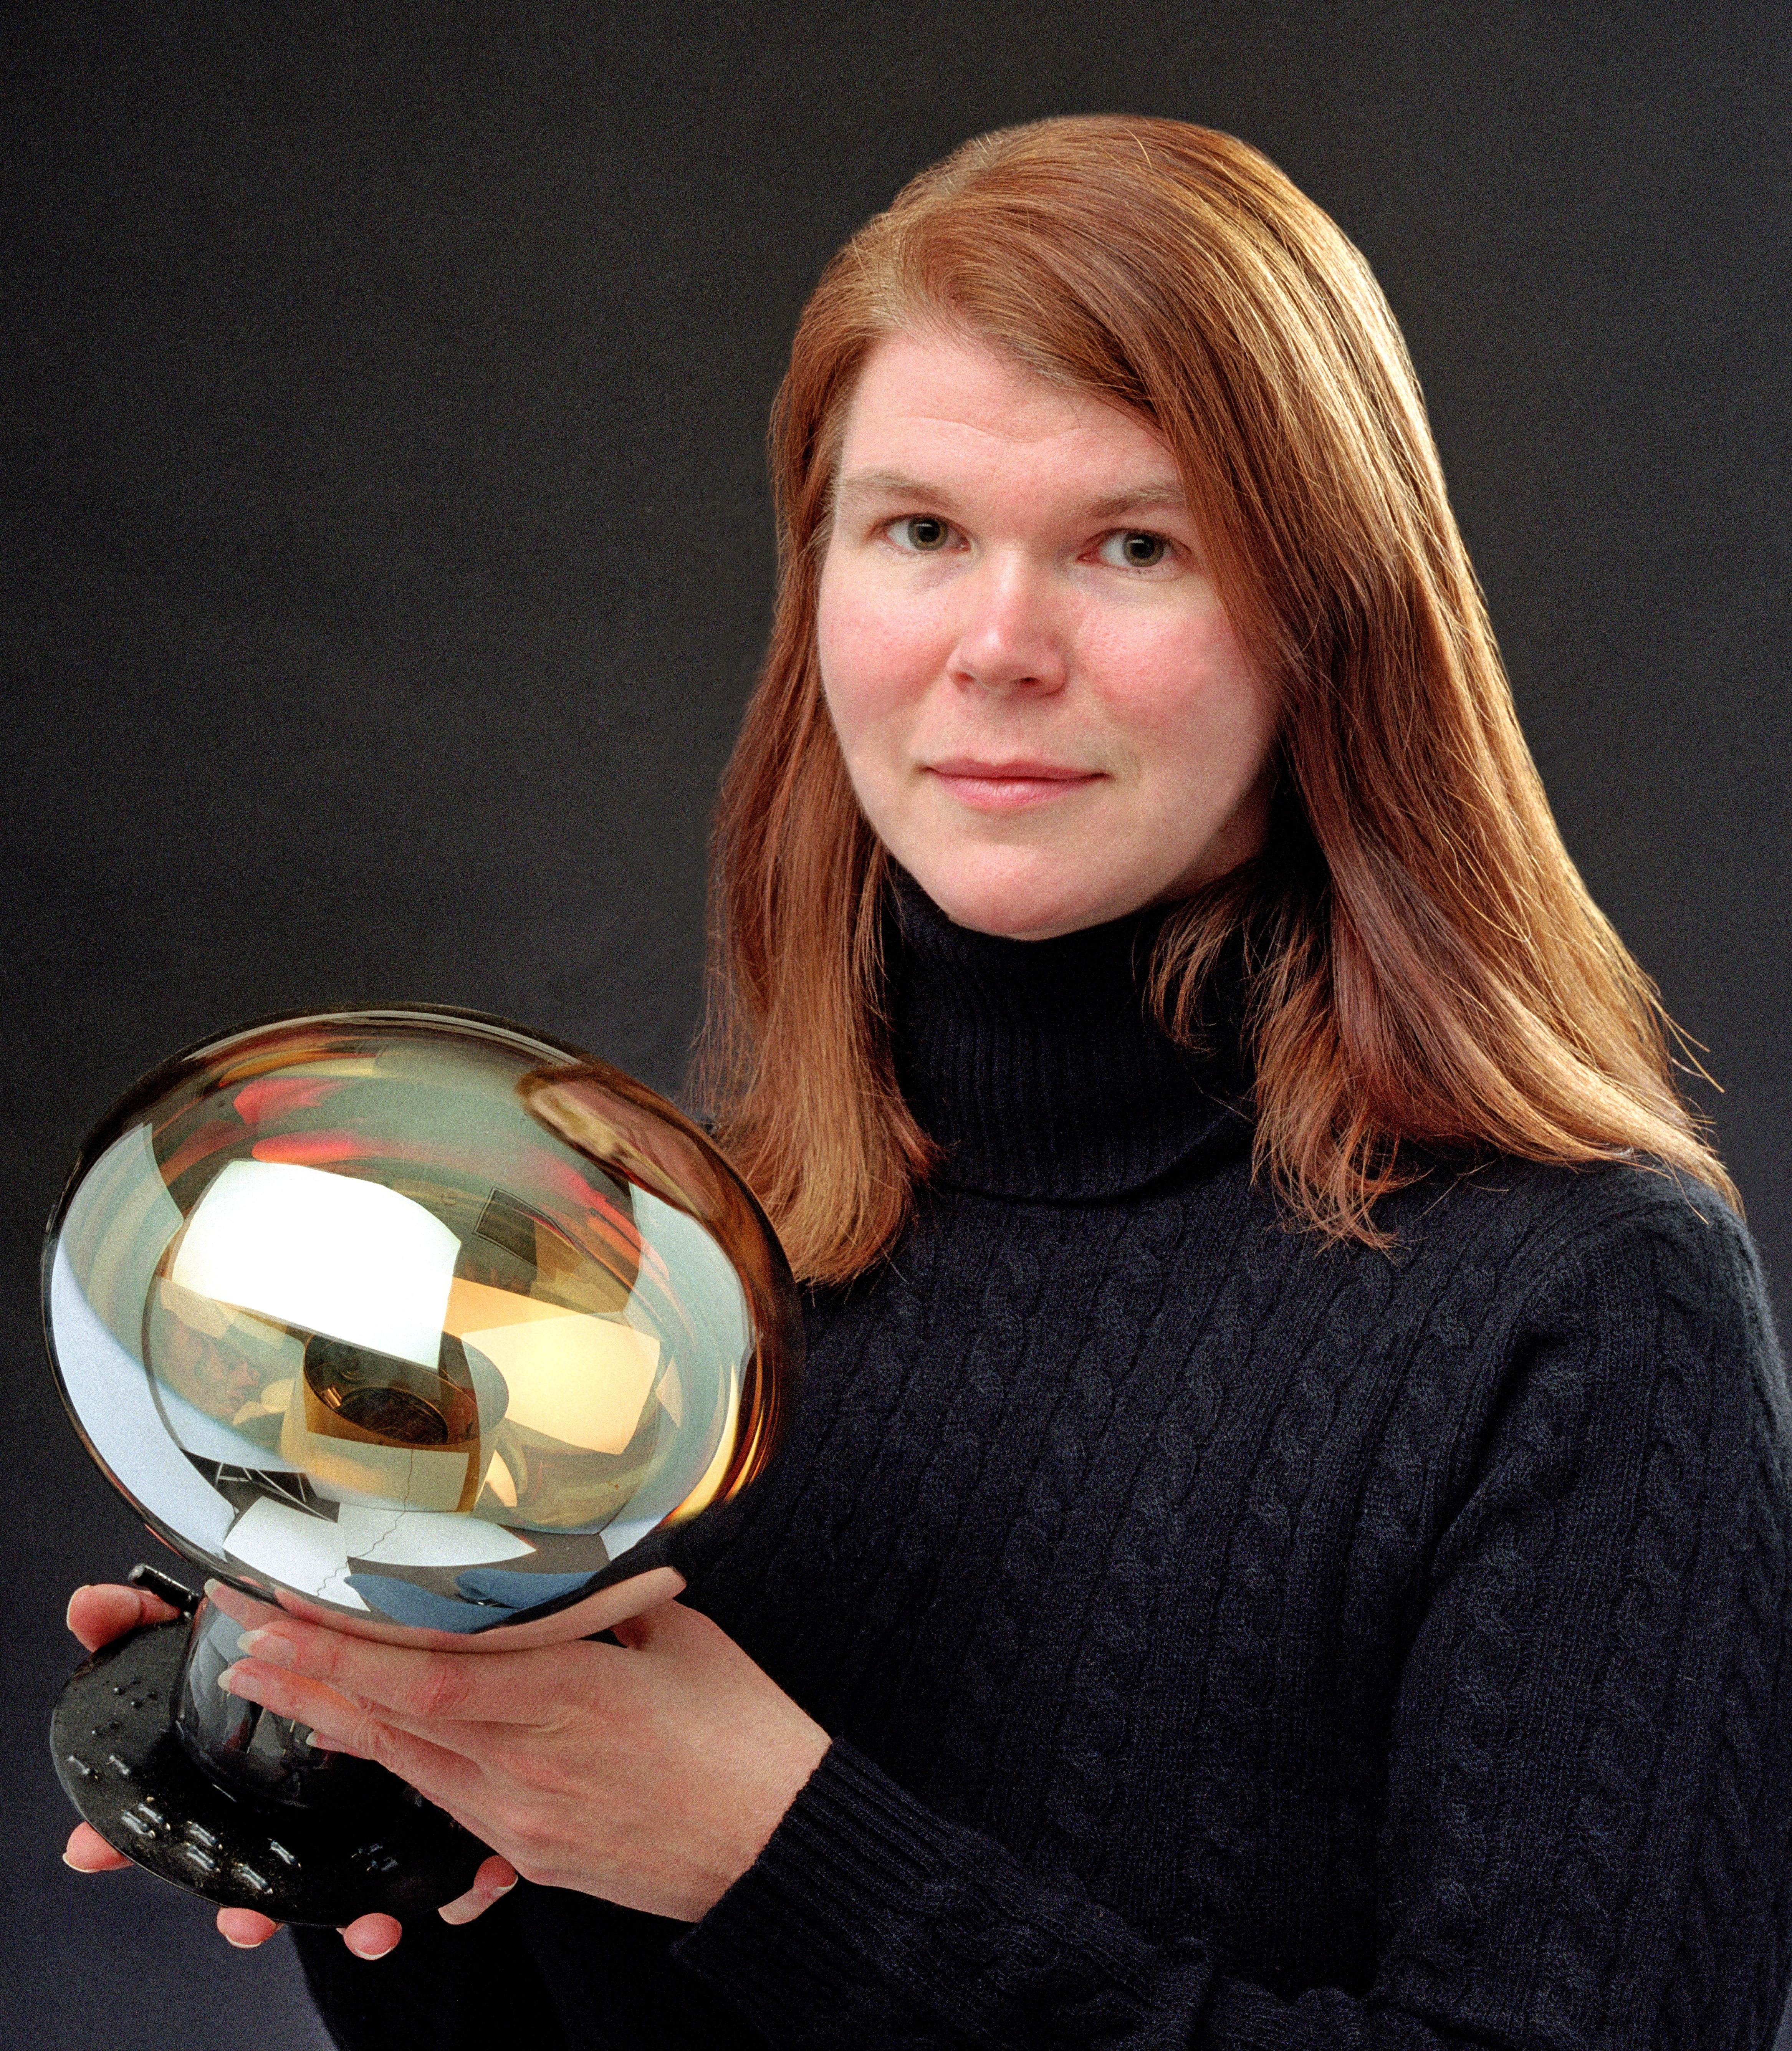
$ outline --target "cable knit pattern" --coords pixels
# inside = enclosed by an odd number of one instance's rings
[[[889,928],[897,1075],[946,1159],[910,1233],[879,1270],[810,1303],[810,1368],[788,1445],[761,1487],[687,1534],[690,1594],[837,1738],[750,1872],[689,1928],[529,1885],[466,1931],[417,1931],[376,1967],[309,1934],[300,1947],[330,2028],[351,2051],[525,2041],[536,2051],[752,2043],[888,2051],[948,2045],[1121,2051],[1724,2051],[1771,2044],[1792,1966],[1792,1405],[1747,1236],[1716,1200],[1639,1164],[1574,1172],[1513,1162],[1445,1164],[1384,1206],[1396,1253],[1322,1245],[1287,1225],[1249,1174],[1248,1089],[1224,1024],[1236,989],[1216,979],[1212,1055],[1196,1061],[1149,1025],[1137,982],[1155,929],[1149,915],[1029,947],[954,929],[904,880]]]

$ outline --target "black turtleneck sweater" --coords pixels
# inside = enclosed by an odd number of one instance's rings
[[[1204,1066],[1147,1023],[1138,994],[1149,918],[1029,945],[955,929],[910,888],[892,969],[893,1037],[902,1090],[947,1157],[906,1237],[873,1272],[809,1304],[810,1366],[791,1442],[753,1496],[698,1528],[688,1595],[836,1737],[755,1865],[692,1927],[526,1884],[470,1928],[417,1926],[388,1959],[363,1965],[322,1932],[302,1941],[314,1990],[344,2046],[775,2046],[1244,2047],[1727,2047],[1770,2043],[1787,1981],[1792,1784],[1788,1394],[1750,1243],[1717,1198],[1642,1167],[1439,1166],[1379,1212],[1396,1250],[1321,1245],[1252,1183],[1243,1080],[1220,1054]]]

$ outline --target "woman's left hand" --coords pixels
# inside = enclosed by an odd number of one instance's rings
[[[439,1653],[392,1647],[312,1624],[214,1584],[212,1600],[247,1629],[244,1655],[221,1680],[228,1692],[309,1725],[322,1745],[377,1761],[418,1789],[537,1883],[580,1891],[666,1917],[697,1920],[751,1864],[829,1745],[828,1736],[712,1621],[673,1600],[615,1625],[619,1646],[584,1640],[521,1651]]]

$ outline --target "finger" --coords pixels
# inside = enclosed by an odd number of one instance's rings
[[[277,1597],[259,1596],[213,1578],[203,1583],[203,1592],[213,1606],[248,1628],[275,1620],[287,1619],[323,1627],[346,1629],[353,1635],[353,1626],[338,1613],[330,1612],[288,1590],[280,1591]],[[373,1635],[377,1639],[383,1635],[377,1631]]]
[[[369,1961],[384,1957],[397,1945],[403,1934],[401,1923],[389,1915],[375,1913],[362,1916],[345,1928],[341,1933],[346,1945],[354,1955]]]
[[[66,1615],[67,1627],[89,1652],[143,1625],[171,1621],[181,1613],[165,1601],[146,1591],[119,1584],[98,1584],[78,1588],[70,1598]]]
[[[91,1873],[116,1869],[132,1864],[131,1859],[107,1842],[91,1825],[83,1821],[71,1831],[62,1856],[64,1863],[77,1871]]]
[[[247,1628],[252,1629],[283,1615],[276,1607],[259,1600],[213,1578],[204,1582],[204,1593],[215,1608]]]
[[[389,1713],[307,1677],[247,1658],[224,1670],[219,1684],[225,1691],[309,1727],[318,1750],[346,1752],[385,1767],[450,1812],[476,1789],[481,1776],[466,1756],[411,1730]],[[485,1727],[462,1722],[434,1727],[447,1737],[462,1732],[471,1743]]]
[[[478,1657],[394,1647],[309,1625],[283,1614],[244,1634],[239,1644],[250,1661],[326,1683],[341,1695],[373,1705],[388,1717],[432,1726],[447,1721],[521,1724],[546,1721],[560,1698],[555,1670],[529,1654],[493,1654]],[[561,1648],[576,1662],[582,1654],[596,1655],[602,1647]]]
[[[257,1912],[244,1908],[224,1908],[217,1912],[216,1926],[228,1944],[236,1948],[254,1948],[267,1941],[282,1926]]]
[[[472,1920],[514,1888],[518,1877],[507,1861],[495,1855],[484,1861],[475,1876],[473,1887],[460,1897],[442,1906],[437,1913],[450,1924],[462,1924]]]

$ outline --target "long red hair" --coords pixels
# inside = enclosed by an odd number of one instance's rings
[[[802,314],[770,430],[781,565],[771,647],[720,792],[715,840],[711,1010],[698,1074],[720,1139],[768,1211],[799,1275],[841,1280],[871,1264],[899,1233],[933,1151],[896,1090],[888,1053],[880,947],[886,860],[857,807],[824,705],[816,652],[816,588],[845,411],[867,351],[893,330],[946,325],[998,347],[1042,377],[1128,406],[1161,433],[1178,463],[1228,615],[1279,699],[1278,783],[1268,851],[1181,904],[1165,922],[1152,967],[1152,996],[1171,1032],[1189,1033],[1202,976],[1228,936],[1243,932],[1256,1104],[1255,1163],[1296,1215],[1325,1234],[1379,1241],[1372,1205],[1415,1173],[1416,1150],[1495,1151],[1566,1163],[1643,1156],[1735,1194],[1674,1084],[1658,995],[1589,897],[1560,840],[1522,736],[1400,334],[1364,261],[1331,221],[1259,154],[1229,136],[1165,119],[1081,116],[979,136],[916,178],[834,257]]]

